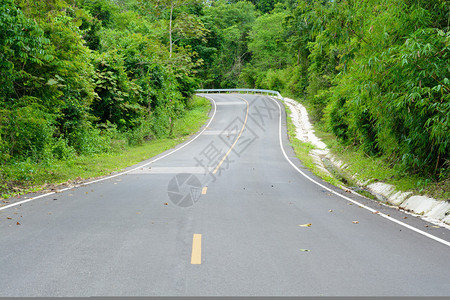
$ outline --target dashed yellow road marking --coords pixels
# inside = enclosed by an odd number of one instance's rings
[[[191,260],[191,264],[201,264],[201,234],[194,234],[193,237],[192,251]]]
[[[239,97],[236,98],[239,98],[246,102],[247,107],[246,114],[245,118],[244,123],[240,132],[236,139],[230,148],[219,163],[212,173],[215,174],[216,174],[220,167],[223,163],[234,147],[241,136],[245,128],[247,122],[249,111],[249,105],[248,101],[243,98]]]

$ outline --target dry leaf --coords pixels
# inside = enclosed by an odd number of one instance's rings
[[[380,212],[378,211],[375,211],[371,213],[375,214],[378,214]]]
[[[311,250],[307,249],[300,249],[300,251],[304,252],[308,252]]]
[[[17,225],[21,225],[18,221],[16,224]]]
[[[329,212],[333,212],[334,211],[330,209]]]
[[[309,227],[313,224],[310,223],[306,224],[299,225],[297,226],[304,227]]]
[[[7,217],[7,219],[11,220],[12,218],[11,217]]]
[[[165,204],[164,202],[164,205],[168,205],[167,201]]]
[[[346,203],[349,205],[353,205],[353,203]]]
[[[407,219],[406,215],[404,218],[403,216],[403,219]]]
[[[358,224],[360,222],[356,221],[351,222],[354,224]]]

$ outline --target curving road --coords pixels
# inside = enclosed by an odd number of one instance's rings
[[[208,95],[213,105],[210,122],[194,138],[172,150],[126,170],[124,174],[114,175],[83,186],[29,199],[11,199],[12,204],[0,208],[0,296],[235,296],[239,295],[292,296],[446,296],[450,295],[450,232],[407,214],[330,186],[307,171],[295,157],[287,139],[283,106],[272,98],[253,95]]]

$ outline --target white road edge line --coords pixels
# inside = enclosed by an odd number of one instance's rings
[[[273,98],[268,97],[276,103],[279,109],[279,139],[280,147],[285,158],[291,165],[291,166],[303,176],[313,183],[330,192],[367,210],[374,213],[378,211],[354,200],[338,193],[335,191],[316,181],[307,175],[296,166],[288,157],[284,149],[282,141],[282,111],[279,102]],[[400,221],[380,212],[376,214],[395,223],[418,233],[445,245],[450,247],[450,242],[447,241],[430,234]]]
[[[85,183],[66,188],[59,190],[59,192],[63,192],[69,190],[79,187],[84,186],[103,181],[109,179],[124,175],[131,172],[135,171],[143,167],[147,166],[168,156],[182,149],[191,143],[199,137],[209,126],[213,120],[217,111],[216,106],[216,102],[212,98],[205,96],[201,96],[208,99],[213,102],[213,113],[209,121],[206,125],[203,130],[199,132],[196,136],[186,143],[178,148],[177,148],[170,152],[149,162],[132,169],[113,175]],[[57,193],[55,192],[51,192],[46,194],[41,195],[28,199],[24,200],[2,207],[0,207],[0,211],[19,205],[45,197],[52,195]]]

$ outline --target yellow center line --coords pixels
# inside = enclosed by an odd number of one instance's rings
[[[236,139],[232,145],[219,163],[216,167],[212,173],[215,174],[216,174],[220,167],[223,163],[234,147],[241,136],[245,128],[247,122],[249,110],[249,105],[248,101],[243,98],[239,97],[236,98],[239,98],[246,102],[247,107],[246,114],[245,118],[244,123],[240,132]]]
[[[208,187],[203,187],[202,191],[202,195],[205,195],[207,192]]]
[[[191,260],[191,264],[201,264],[201,234],[194,234],[193,237],[192,251]]]

